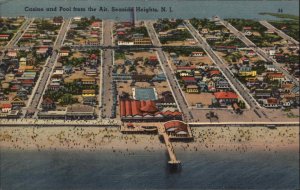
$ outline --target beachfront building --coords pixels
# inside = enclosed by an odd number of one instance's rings
[[[148,100],[144,100],[140,101],[136,100],[124,99],[125,100],[120,100],[120,116],[122,121],[126,121],[147,122],[154,122],[170,120],[174,119],[181,120],[182,120],[182,113],[177,111],[172,111],[166,110],[168,111],[163,111],[159,110],[154,101]]]
[[[188,137],[189,135],[188,128],[188,124],[185,123],[185,122],[177,120],[173,120],[166,122],[164,125],[166,131],[169,136],[184,137]]]

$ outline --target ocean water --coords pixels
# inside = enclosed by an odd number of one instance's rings
[[[173,12],[148,12],[150,13],[140,12],[137,13],[137,19],[177,18],[182,18],[186,19],[194,17],[201,18],[211,17],[217,15],[223,18],[228,18],[237,17],[241,18],[262,19],[274,18],[274,17],[263,15],[259,15],[260,12],[277,12],[279,8],[282,9],[284,13],[299,15],[299,1],[297,0],[284,1],[250,0],[3,0],[0,3],[0,16],[18,16],[22,15],[30,17],[51,17],[60,15],[65,17],[84,16],[94,16],[105,19],[127,20],[131,17],[129,12],[98,12],[100,11],[90,12],[86,10],[91,6],[98,9],[100,7],[107,7],[109,10],[112,7],[122,8],[127,7],[138,6],[136,7],[155,8],[160,9],[161,7],[172,8]],[[56,12],[36,11],[26,12],[24,7],[37,8],[44,8],[62,7],[66,8],[70,7],[85,8],[85,12],[77,11],[61,11],[57,10]]]
[[[122,155],[107,151],[90,152],[86,151],[22,151],[2,150],[0,160],[1,173],[0,178],[1,190],[25,190],[29,189],[50,190],[61,190],[70,189],[74,190],[99,189],[183,189],[299,189],[299,152],[281,151],[277,153],[263,152],[242,153],[222,152],[207,152],[203,151],[191,152],[177,151],[177,156],[183,163],[181,169],[175,172],[171,170],[167,165],[168,156],[165,151],[147,152],[143,151],[137,152],[133,155]]]

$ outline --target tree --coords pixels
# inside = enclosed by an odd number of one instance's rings
[[[63,105],[68,105],[73,104],[79,101],[75,98],[73,98],[72,94],[65,94],[61,97],[60,102],[60,104]]]

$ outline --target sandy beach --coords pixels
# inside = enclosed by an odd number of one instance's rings
[[[76,127],[45,127],[41,128],[31,127],[2,127],[0,130],[0,145],[1,149],[27,150],[36,150],[40,151],[47,150],[82,150],[86,151],[109,150],[120,153],[131,154],[138,150],[153,151],[160,151],[166,149],[164,144],[159,141],[158,135],[152,135],[134,134],[130,135],[121,134],[118,128]],[[231,151],[242,152],[259,150],[266,151],[291,150],[299,149],[299,127],[279,127],[276,129],[271,129],[264,127],[217,127],[213,128],[203,127],[199,128],[192,128],[194,138],[194,142],[173,142],[174,149],[186,151]]]

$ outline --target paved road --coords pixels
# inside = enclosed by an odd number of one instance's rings
[[[145,21],[145,24],[147,28],[149,35],[152,40],[153,45],[158,48],[155,48],[160,59],[162,68],[169,82],[170,87],[174,97],[175,98],[180,109],[183,114],[184,114],[185,120],[187,120],[193,117],[184,98],[182,92],[181,94],[180,88],[176,82],[175,75],[172,70],[169,66],[167,57],[166,57],[161,48],[161,44],[156,34],[155,30],[153,26],[153,22],[151,21]]]
[[[161,47],[161,43],[160,42],[153,26],[154,21],[153,23],[153,21],[148,21],[150,20],[144,22],[147,29],[150,37],[154,46],[159,47]]]
[[[240,84],[236,78],[234,78],[228,70],[225,63],[224,63],[222,59],[220,59],[208,44],[206,41],[188,21],[186,21],[186,25],[191,32],[194,37],[202,44],[202,47],[209,55],[219,67],[235,88],[248,104],[250,107],[250,109],[262,116],[263,115],[264,115],[261,111],[258,105],[257,104],[249,94],[245,88]]]
[[[281,64],[280,64],[275,60],[267,55],[267,53],[260,48],[258,47],[251,41],[241,32],[236,29],[236,28],[226,21],[220,19],[220,22],[226,27],[236,36],[243,42],[248,46],[250,47],[257,53],[267,61],[270,62],[272,62],[275,67],[281,72],[290,80],[294,82],[298,87],[299,85],[299,83],[296,77],[293,76],[285,70],[283,69]]]
[[[113,54],[113,50],[111,49],[104,49],[103,52],[103,60],[102,67],[103,77],[103,81],[99,81],[103,82],[102,89],[102,108],[101,112],[103,118],[110,118],[112,115],[113,98],[112,93],[112,76]],[[108,20],[107,20],[103,22],[103,45],[106,46],[112,46],[112,35],[111,30],[113,26],[113,22]]]
[[[262,25],[269,29],[269,30],[273,30],[275,32],[281,37],[289,42],[291,42],[296,45],[299,46],[299,42],[282,31],[278,29],[271,24],[265,20],[261,20],[263,21],[259,21],[261,25]]]
[[[38,110],[38,106],[41,101],[42,96],[46,88],[48,80],[56,62],[58,57],[58,52],[63,43],[63,41],[68,30],[69,23],[71,22],[71,19],[67,19],[63,24],[59,34],[58,35],[56,42],[54,45],[53,49],[53,53],[52,55],[46,64],[44,70],[44,72],[42,72],[42,75],[38,84],[35,84],[39,86],[36,88],[36,92],[33,92],[33,97],[28,107],[28,109],[35,110],[35,115],[36,115]]]
[[[14,44],[17,43],[17,42],[22,35],[30,24],[35,20],[33,19],[27,19],[23,24],[18,30],[18,31],[8,43],[3,49],[1,47],[1,51],[3,52],[0,58],[0,60],[2,60],[4,55],[4,52],[9,49],[13,48]]]

